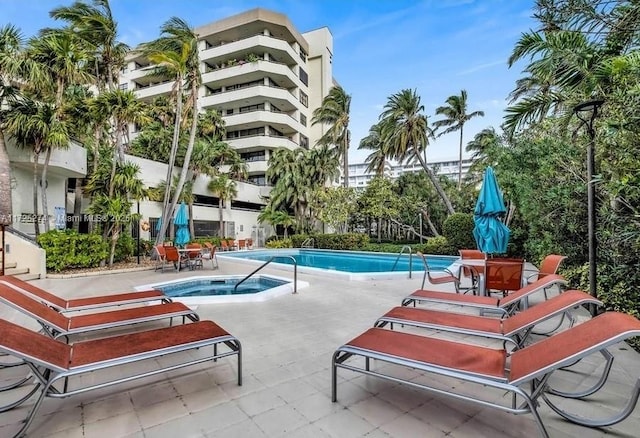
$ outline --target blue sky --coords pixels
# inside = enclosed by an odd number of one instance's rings
[[[485,117],[477,118],[465,125],[465,144],[479,131],[489,126],[497,128],[501,124],[507,96],[520,76],[521,64],[508,69],[507,60],[520,34],[537,25],[531,18],[532,0],[307,0],[111,0],[112,10],[119,24],[121,40],[132,46],[159,36],[159,26],[172,16],[179,16],[195,27],[256,7],[262,7],[284,13],[301,32],[327,26],[334,36],[334,76],[352,97],[351,114],[352,140],[350,158],[352,163],[365,161],[366,152],[357,150],[360,139],[367,134],[369,127],[376,122],[389,96],[405,88],[417,89],[431,123],[436,120],[435,109],[443,104],[448,96],[468,90],[469,111],[484,110]],[[72,4],[72,0],[0,0],[2,15],[0,25],[10,23],[19,27],[26,36],[34,35],[40,28],[58,26],[47,14],[53,7]],[[427,159],[455,158],[458,154],[458,132],[437,138],[428,148]]]

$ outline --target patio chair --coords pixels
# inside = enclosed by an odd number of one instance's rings
[[[230,251],[238,249],[238,247],[236,243],[235,239],[227,239],[227,245]]]
[[[201,244],[195,243],[190,243],[186,245],[186,249],[192,250],[194,251],[189,251],[185,254],[188,258],[189,269],[203,268],[203,259],[202,254],[203,248]]]
[[[148,303],[158,301],[162,303],[168,303],[172,302],[171,298],[167,296],[162,292],[158,290],[151,290],[136,292],[131,292],[108,295],[103,295],[92,297],[83,297],[66,300],[54,294],[36,286],[31,283],[24,281],[12,276],[0,276],[0,283],[26,294],[40,301],[59,312],[87,310],[133,304],[137,304]]]
[[[221,251],[229,251],[230,249],[228,245],[226,240],[222,240],[221,239],[220,244]]]
[[[209,242],[205,242],[204,244],[208,251],[203,253],[202,256],[203,260],[209,260],[211,261],[212,269],[218,269],[218,263],[217,259],[216,252],[217,247],[213,245]]]
[[[395,307],[375,321],[374,327],[384,327],[388,325],[392,329],[395,324],[457,333],[501,340],[507,343],[512,343],[515,349],[522,348],[532,332],[535,326],[554,317],[562,315],[561,320],[552,331],[558,330],[565,315],[569,318],[569,327],[573,326],[574,320],[569,311],[581,305],[588,304],[603,305],[600,301],[585,292],[574,290],[570,290],[513,315],[504,315],[504,319],[462,314],[412,307]]]
[[[239,250],[242,250],[247,249],[246,244],[246,239],[239,239],[238,241],[238,245],[237,245]]]
[[[560,255],[552,254],[547,256],[543,259],[541,263],[538,271],[530,274],[526,275],[526,280],[529,284],[536,281],[546,275],[558,274],[557,273],[561,263],[568,257]],[[547,296],[547,292],[545,289],[545,299]]]
[[[566,281],[559,275],[549,275],[504,297],[479,296],[456,294],[448,292],[444,292],[423,290],[417,290],[402,300],[402,306],[414,305],[418,302],[424,302],[471,307],[479,309],[482,313],[486,311],[495,311],[500,313],[509,315],[514,313],[518,308],[522,302],[526,302],[529,296],[545,288],[549,288],[553,286],[562,286],[566,285]]]
[[[416,252],[416,254],[422,261],[424,268],[424,272],[422,282],[421,289],[423,289],[427,278],[431,284],[439,285],[440,284],[453,283],[455,288],[456,292],[459,292],[459,279],[454,273],[449,270],[445,268],[442,269],[443,275],[439,275],[435,276],[431,274],[433,270],[429,265],[427,259],[424,254],[420,252]]]
[[[609,418],[601,419],[583,418],[565,411],[548,396],[554,392],[550,386],[549,377],[556,371],[631,337],[640,335],[640,321],[630,315],[616,312],[607,312],[588,321],[514,352],[508,358],[505,349],[495,349],[377,328],[372,328],[337,349],[332,357],[332,400],[337,402],[337,369],[341,368],[423,389],[439,394],[516,414],[532,413],[542,437],[550,437],[538,412],[538,404],[540,399],[547,403],[555,412],[571,422],[591,427],[601,427],[619,423],[631,414],[640,395],[640,380],[635,386],[629,401],[621,412]],[[371,359],[416,370],[436,376],[445,376],[464,381],[465,385],[430,386],[430,381],[423,379],[410,381],[398,376],[397,372],[388,374],[390,367],[384,365],[374,371],[371,366]],[[491,398],[496,394],[487,388],[493,388],[502,393],[510,393],[512,397]],[[363,365],[358,361],[346,361],[353,356],[365,359]],[[471,395],[469,385],[478,385],[479,389]],[[608,370],[599,379],[608,380]]]
[[[184,323],[186,317],[194,322],[199,319],[198,315],[182,303],[171,303],[145,306],[72,316],[66,316],[20,292],[0,284],[0,301],[34,319],[40,324],[44,333],[53,338],[68,337],[75,334],[84,333],[142,323],[168,319],[172,322],[173,318],[181,317]]]
[[[249,238],[247,239],[246,240],[246,248],[249,249],[253,249],[253,239]]]
[[[178,250],[175,246],[171,245],[166,245],[157,245],[155,248],[158,257],[156,265],[155,270],[161,269],[163,273],[166,266],[170,267],[174,269],[179,269],[184,262],[181,258]]]
[[[463,278],[468,278],[470,281],[470,286],[464,286],[460,285],[459,288],[466,291],[471,290],[475,294],[478,288],[479,277],[478,273],[474,268],[466,266],[462,266],[460,272],[459,278],[461,283]],[[486,260],[486,254],[481,251],[473,249],[460,249],[459,253],[461,260]]]
[[[45,397],[62,398],[183,368],[235,355],[237,359],[237,384],[242,385],[241,356],[241,345],[239,340],[211,321],[202,321],[187,325],[169,327],[106,338],[80,342],[70,345],[49,338],[7,321],[0,319],[0,331],[4,334],[0,339],[0,351],[25,361],[36,379],[32,393],[9,405],[6,409],[24,404],[35,392],[39,393],[16,437],[24,435],[31,424]]]
[[[494,290],[505,296],[511,291],[519,290],[523,286],[524,259],[500,258],[491,258],[486,260],[485,265],[485,280],[487,296]]]

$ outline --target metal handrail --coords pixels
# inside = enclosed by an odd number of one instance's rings
[[[302,242],[301,247],[302,248],[314,248],[315,243],[315,239],[311,237],[309,237]]]
[[[12,234],[37,246],[40,247],[39,243],[36,241],[35,237],[32,236],[28,234],[18,230],[10,226],[6,226],[5,229],[6,232]]]
[[[409,277],[411,280],[412,276],[412,248],[408,245],[406,245],[402,247],[400,252],[391,270],[392,271],[394,271],[399,260],[403,253],[404,253],[405,249],[409,249]]]
[[[293,294],[297,294],[297,263],[296,259],[292,256],[286,256],[281,255],[277,256],[273,256],[267,261],[262,265],[253,271],[234,286],[234,292],[236,292],[238,287],[239,286],[259,271],[265,267],[273,261],[278,258],[288,258],[293,261],[294,269],[294,290]]]

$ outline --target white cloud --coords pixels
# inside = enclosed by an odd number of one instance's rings
[[[498,61],[494,61],[477,65],[465,70],[458,73],[456,74],[459,76],[466,75],[482,70],[492,67],[500,65],[506,65],[506,61],[504,60],[496,60]]]

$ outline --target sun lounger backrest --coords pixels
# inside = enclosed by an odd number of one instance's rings
[[[555,369],[569,363],[600,350],[629,337],[640,335],[640,321],[631,315],[617,312],[607,312],[570,329],[554,335],[515,352],[511,356],[510,381],[514,384],[518,384],[546,374],[551,368]]]
[[[68,369],[70,358],[71,346],[55,340],[51,339],[44,335],[32,331],[7,321],[0,319],[0,349],[16,357],[22,358],[29,362],[59,371],[64,371]]]
[[[6,283],[11,286],[21,289],[43,300],[60,309],[65,309],[67,304],[66,300],[63,299],[29,283],[12,276],[0,276],[0,283]]]
[[[524,311],[516,313],[508,318],[503,319],[503,334],[509,334],[538,323],[565,310],[569,310],[581,304],[588,303],[593,303],[599,305],[603,305],[600,301],[594,298],[590,295],[578,290],[570,290],[528,308]]]
[[[66,331],[68,328],[68,318],[51,308],[11,288],[4,285],[0,285],[0,299],[10,306],[55,328],[61,331]]]
[[[511,293],[505,297],[500,299],[499,302],[500,308],[517,302],[529,295],[535,292],[555,284],[566,284],[566,281],[560,275],[548,275],[516,291]]]
[[[566,256],[552,254],[545,257],[541,263],[539,270],[539,275],[541,276],[546,275],[553,274],[557,273],[558,269],[563,260],[567,258]]]

